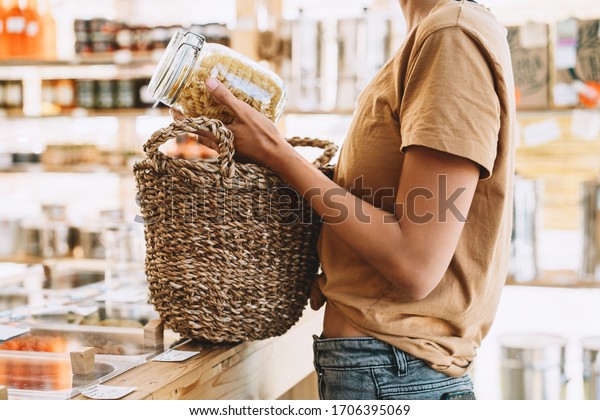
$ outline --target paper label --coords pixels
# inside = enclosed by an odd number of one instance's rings
[[[577,57],[577,49],[573,46],[565,46],[557,45],[555,51],[555,65],[557,69],[567,69],[576,67]]]
[[[26,333],[30,331],[29,327],[23,328],[13,327],[5,325],[0,325],[0,341],[4,341],[18,336]]]
[[[113,59],[116,64],[128,64],[132,62],[133,60],[133,56],[130,50],[121,49],[123,50],[116,51],[113,55]]]
[[[131,393],[137,389],[136,387],[119,387],[100,385],[99,384],[82,390],[81,393],[85,396],[92,399],[103,400],[112,400],[122,398],[122,397]]]
[[[187,351],[183,351],[171,349],[159,355],[153,359],[153,361],[170,362],[178,362],[186,360],[200,353],[199,352]]]
[[[571,128],[571,133],[575,136],[585,140],[591,141],[598,140],[600,132],[600,111],[594,110],[575,110],[572,115]]]
[[[531,147],[537,146],[556,140],[560,137],[561,133],[559,123],[554,119],[549,119],[538,123],[530,124],[523,127],[522,134],[523,132],[523,138],[526,146]]]
[[[527,49],[542,48],[547,47],[549,42],[548,31],[547,25],[539,23],[530,22],[523,25],[519,28],[519,42],[521,47]]]
[[[555,53],[555,65],[557,69],[567,69],[576,67],[577,59],[577,40],[578,34],[577,21],[573,19],[561,21],[556,23],[557,39]]]
[[[553,89],[553,97],[555,105],[560,106],[568,106],[577,105],[579,102],[579,98],[577,92],[571,84],[561,83],[555,85]]]
[[[15,33],[20,34],[24,32],[25,30],[26,22],[24,17],[10,17],[6,19],[6,32],[9,33]]]
[[[26,35],[30,37],[36,37],[39,32],[39,26],[38,22],[34,21],[32,21],[27,24],[26,31]]]

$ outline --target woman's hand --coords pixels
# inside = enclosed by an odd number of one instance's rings
[[[214,78],[208,78],[205,83],[215,100],[229,108],[235,116],[234,122],[226,126],[234,133],[235,156],[237,161],[260,164],[277,172],[279,168],[289,155],[296,152],[279,132],[271,120],[244,102],[236,98],[224,85]],[[218,150],[217,140],[210,132],[202,131],[197,133],[199,142],[213,149]],[[171,114],[173,118],[178,120],[185,119],[186,116],[171,108]]]

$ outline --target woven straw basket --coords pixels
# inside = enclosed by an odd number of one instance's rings
[[[233,342],[259,340],[283,334],[298,321],[307,303],[311,283],[317,273],[319,263],[315,248],[321,222],[302,198],[271,171],[259,165],[234,163],[233,134],[219,121],[200,117],[176,122],[154,133],[143,147],[147,157],[133,166],[145,228],[146,250],[146,274],[149,285],[150,301],[168,327],[185,337],[213,342]],[[219,140],[220,154],[217,160],[192,161],[172,158],[157,149],[166,141],[180,134],[197,132],[201,130],[210,131]],[[287,141],[296,146],[312,146],[325,149],[323,155],[313,163],[323,169],[338,149],[333,143],[320,140],[294,138]]]

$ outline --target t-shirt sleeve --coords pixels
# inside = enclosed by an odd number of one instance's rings
[[[497,152],[497,145],[500,126],[500,108],[491,61],[477,41],[459,27],[451,27],[438,30],[428,36],[409,64],[400,109],[400,127],[403,153],[409,146],[416,145],[428,147],[472,160],[481,167],[481,179],[491,177]]]

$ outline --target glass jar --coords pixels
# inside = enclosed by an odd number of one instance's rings
[[[214,100],[204,84],[208,76],[218,79],[239,99],[247,103],[276,123],[284,111],[287,98],[285,87],[281,78],[271,71],[223,45],[206,42],[203,36],[188,32],[177,31],[171,39],[150,82],[149,92],[156,101],[155,105],[161,102],[180,111],[185,115],[191,117],[203,116],[220,120],[226,124],[232,123],[234,116],[230,110]]]

